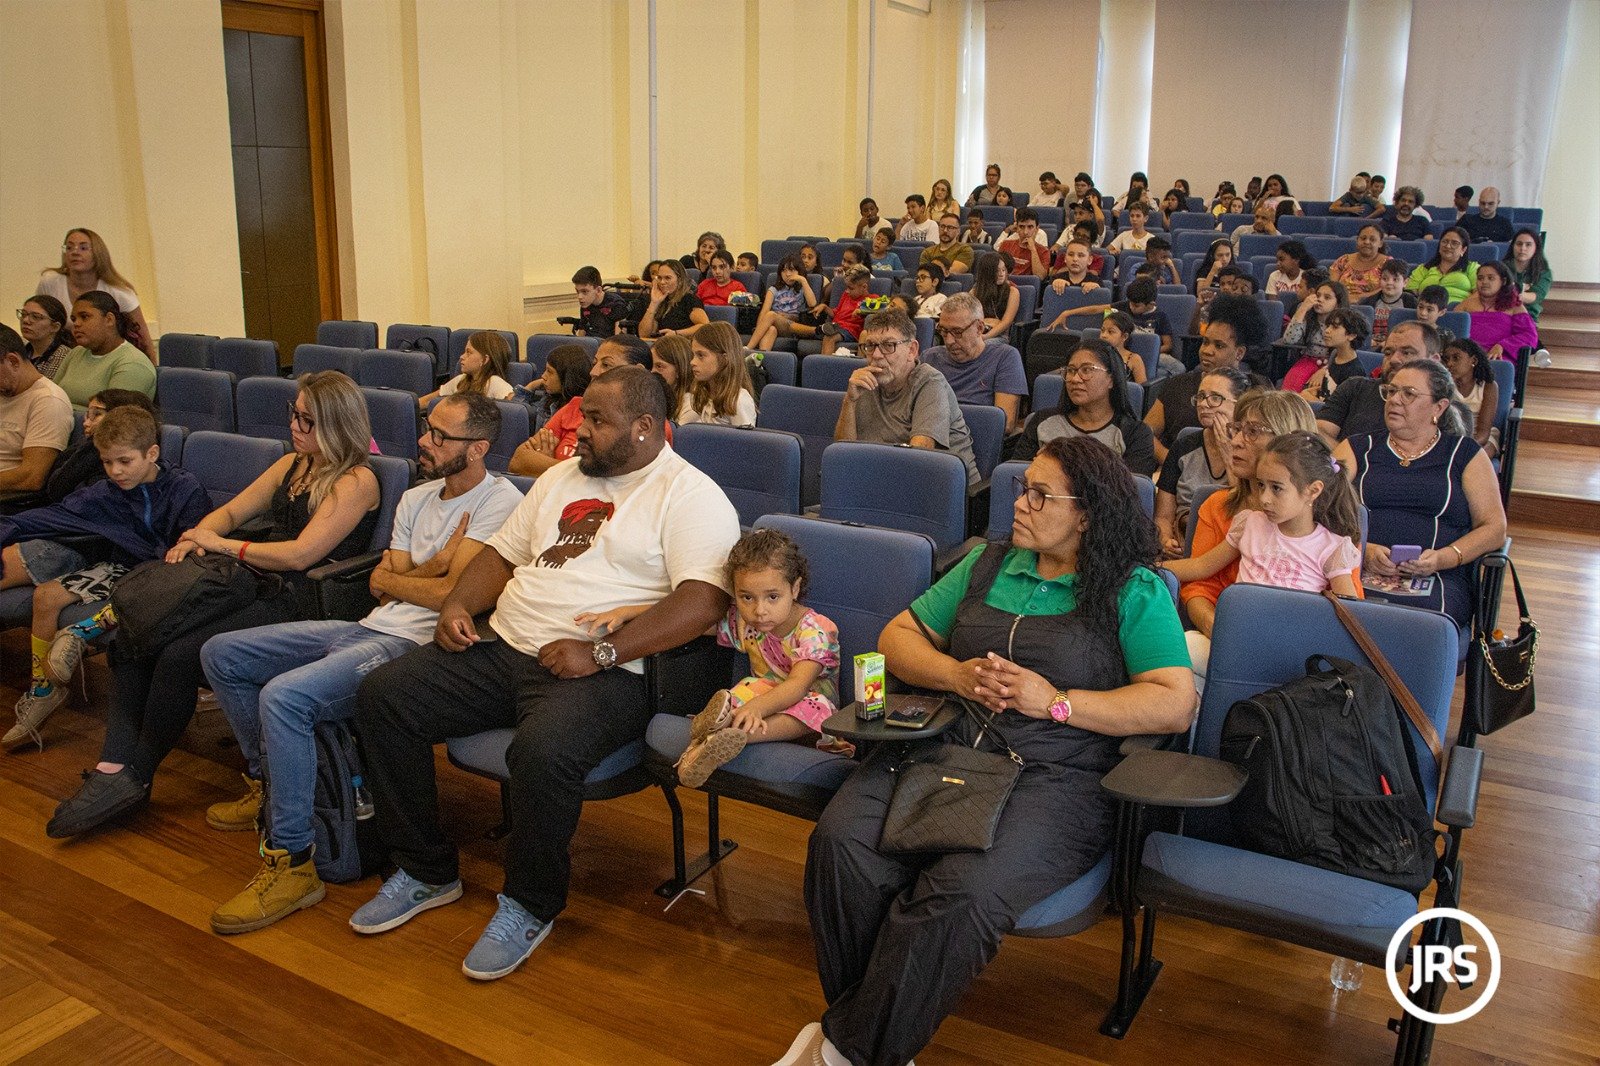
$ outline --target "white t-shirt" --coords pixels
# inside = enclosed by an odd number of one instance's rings
[[[506,400],[514,398],[516,394],[514,387],[497,375],[491,375],[485,389],[485,395],[489,398],[495,400]],[[453,395],[465,381],[466,374],[459,374],[442,385],[438,390],[441,397]]]
[[[39,294],[49,295],[60,301],[65,309],[70,313],[72,304],[67,276],[54,270],[47,270],[41,274],[37,290]],[[97,283],[95,290],[106,292],[114,298],[120,310],[125,313],[130,313],[140,306],[137,295],[130,289],[108,284],[102,280]]]
[[[50,379],[41,376],[32,386],[15,396],[0,396],[0,470],[10,470],[19,465],[23,450],[27,448],[48,448],[60,451],[67,447],[74,425],[72,405],[66,393]]]
[[[922,299],[919,304],[916,316],[918,318],[938,318],[948,297],[943,292],[936,292]]]
[[[1114,252],[1119,252],[1131,250],[1144,251],[1148,242],[1155,234],[1147,230],[1142,236],[1135,235],[1132,229],[1120,231],[1107,247]]]
[[[573,620],[577,614],[658,602],[685,581],[697,580],[728,590],[724,570],[729,551],[741,535],[737,513],[719,486],[666,446],[645,468],[618,477],[598,478],[582,474],[576,457],[547,470],[488,545],[516,569],[500,597],[490,624],[496,633],[519,651],[534,656],[545,642],[561,639],[593,639]],[[642,662],[619,664],[632,672],[642,673]]]
[[[472,490],[449,500],[442,499],[444,481],[428,482],[406,491],[397,504],[389,548],[409,553],[413,562],[419,565],[436,556],[448,542],[464,514],[471,515],[465,537],[485,544],[521,502],[522,494],[513,483],[490,473]],[[360,623],[372,630],[408,639],[420,645],[431,640],[439,616],[435,610],[397,600],[375,607]]]
[[[731,416],[716,414],[709,401],[705,407],[699,410],[694,410],[692,394],[685,394],[676,420],[681,424],[704,423],[726,425],[741,427],[755,425],[757,412],[755,402],[748,390],[741,390],[736,405],[736,412]]]
[[[920,241],[936,243],[939,239],[938,223],[930,218],[921,223],[915,223],[908,218],[902,223],[897,239],[904,241]]]

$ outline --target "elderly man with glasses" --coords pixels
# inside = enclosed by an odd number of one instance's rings
[[[1396,368],[1407,362],[1420,359],[1438,361],[1441,357],[1441,344],[1438,332],[1432,325],[1411,320],[1393,327],[1385,338],[1380,380],[1364,376],[1351,377],[1342,382],[1318,413],[1318,428],[1331,445],[1359,434],[1377,435],[1386,431],[1382,389]]]
[[[1016,347],[998,340],[986,342],[983,336],[983,316],[981,304],[969,293],[956,293],[947,298],[940,312],[936,332],[943,343],[922,354],[922,362],[943,373],[960,403],[997,406],[1005,413],[1007,434],[1018,429],[1021,398],[1028,393],[1022,358]]]
[[[244,798],[214,805],[207,813],[208,824],[221,831],[255,829],[262,805],[261,762],[270,758],[272,781],[262,869],[245,889],[211,915],[215,932],[228,935],[258,929],[323,899],[324,889],[312,859],[312,810],[318,764],[312,728],[319,722],[352,717],[359,683],[373,669],[432,639],[440,607],[461,572],[523,499],[513,483],[488,473],[483,462],[502,420],[496,402],[476,393],[446,396],[433,408],[419,442],[419,472],[429,481],[406,492],[397,504],[390,546],[369,579],[379,605],[360,621],[293,622],[225,633],[208,640],[200,652],[204,670],[249,763]]]
[[[949,451],[961,458],[967,469],[969,486],[980,480],[973,453],[970,431],[962,415],[957,397],[943,373],[918,360],[919,347],[911,320],[901,311],[893,309],[872,315],[865,322],[857,348],[868,363],[851,374],[835,430],[835,439],[867,441]]]

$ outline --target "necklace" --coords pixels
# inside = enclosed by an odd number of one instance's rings
[[[1440,439],[1440,433],[1436,427],[1432,438],[1426,446],[1414,454],[1408,455],[1395,446],[1392,435],[1388,442],[1389,449],[1400,461],[1401,467],[1409,467],[1413,462],[1429,453]]]

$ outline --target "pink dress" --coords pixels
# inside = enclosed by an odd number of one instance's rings
[[[1318,524],[1304,537],[1288,537],[1260,511],[1241,511],[1234,519],[1225,540],[1241,553],[1237,581],[1319,593],[1328,588],[1333,577],[1354,572],[1359,562],[1359,552],[1349,537],[1339,535]]]
[[[763,633],[742,623],[734,606],[718,626],[717,637],[719,644],[745,652],[750,660],[751,674],[731,689],[731,704],[737,707],[774,688],[787,679],[796,662],[808,661],[820,664],[823,670],[808,693],[799,702],[783,711],[819,733],[822,725],[838,708],[839,639],[836,624],[808,608],[790,633],[780,636],[775,633]]]
[[[1538,343],[1537,326],[1532,316],[1525,313],[1518,314],[1490,310],[1470,313],[1470,338],[1486,350],[1498,344],[1503,348],[1503,358],[1514,362],[1521,347],[1535,347]]]

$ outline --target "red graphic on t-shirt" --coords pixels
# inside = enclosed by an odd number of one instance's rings
[[[603,523],[612,516],[614,508],[612,503],[595,499],[583,499],[569,504],[563,509],[558,525],[558,538],[555,544],[544,550],[535,560],[536,565],[560,569],[567,562],[585,553],[591,546]]]

